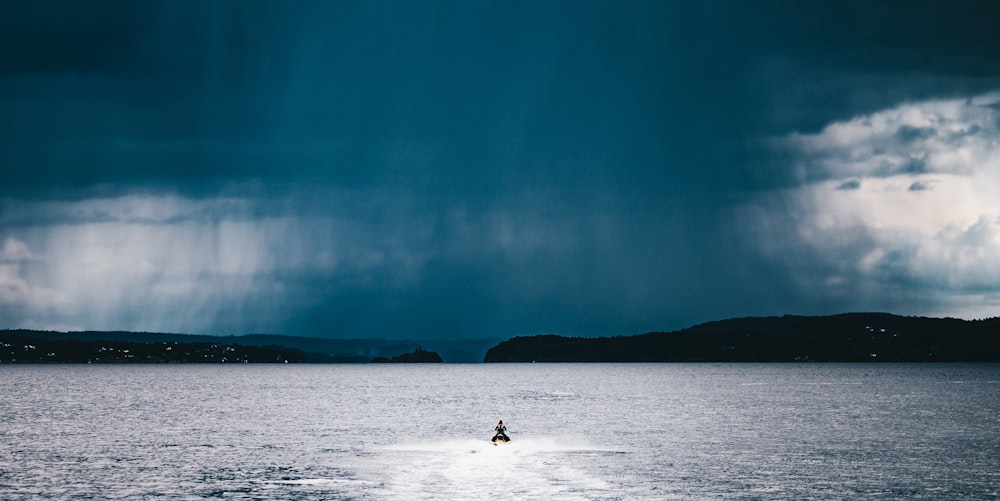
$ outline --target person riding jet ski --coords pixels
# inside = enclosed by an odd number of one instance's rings
[[[500,420],[495,428],[496,433],[490,441],[497,444],[498,441],[509,442],[512,441],[506,433],[506,428],[502,420]]]

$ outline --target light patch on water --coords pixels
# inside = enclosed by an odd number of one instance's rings
[[[473,453],[487,451],[503,450],[527,452],[620,452],[613,449],[594,445],[583,439],[568,436],[564,437],[539,437],[525,438],[513,437],[511,442],[501,445],[494,445],[489,440],[459,439],[430,439],[425,442],[403,442],[382,447],[381,450],[390,451],[417,452],[453,452],[467,450]]]
[[[494,497],[505,499],[592,499],[608,493],[613,486],[593,473],[580,468],[573,455],[579,453],[614,453],[577,440],[567,440],[555,438],[514,439],[511,443],[496,446],[485,440],[463,439],[402,443],[384,447],[383,454],[387,456],[381,463],[393,469],[382,473],[386,479],[384,491],[378,492],[378,497],[386,499],[443,499],[456,498],[483,499]]]

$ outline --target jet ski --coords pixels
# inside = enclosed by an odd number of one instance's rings
[[[492,445],[502,445],[510,442],[511,440],[504,431],[500,431],[495,434],[491,440]]]
[[[506,428],[501,419],[495,428],[496,433],[491,440],[492,445],[499,445],[507,443],[511,441],[509,437],[506,433]]]

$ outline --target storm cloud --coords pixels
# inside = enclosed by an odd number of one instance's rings
[[[633,334],[733,316],[885,309],[893,312],[985,316],[996,306],[998,100],[1000,56],[994,3],[848,2],[848,7],[777,2],[442,2],[111,1],[94,5],[54,0],[0,5],[0,327],[145,330],[229,334],[259,332],[348,337],[498,337],[549,332],[571,335]]]
[[[753,217],[770,222],[756,226],[772,228],[759,236],[771,253],[807,254],[807,263],[799,271],[805,275],[824,278],[816,284],[829,290],[864,298],[863,302],[889,304],[912,313],[930,309],[936,313],[980,317],[991,316],[1000,299],[1000,129],[999,93],[959,99],[910,102],[831,124],[814,134],[791,133],[777,142],[791,158],[798,186],[770,193]],[[903,305],[907,302],[916,305],[912,310]],[[776,244],[779,235],[786,237]]]

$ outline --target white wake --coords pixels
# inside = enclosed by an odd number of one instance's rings
[[[608,451],[582,442],[551,438],[515,439],[511,443],[495,446],[485,440],[457,439],[404,443],[384,447],[380,454],[384,489],[377,493],[378,498],[395,499],[484,499],[492,497],[503,499],[530,499],[561,500],[593,499],[612,487],[595,473],[599,466],[593,461],[595,453],[602,455]]]

